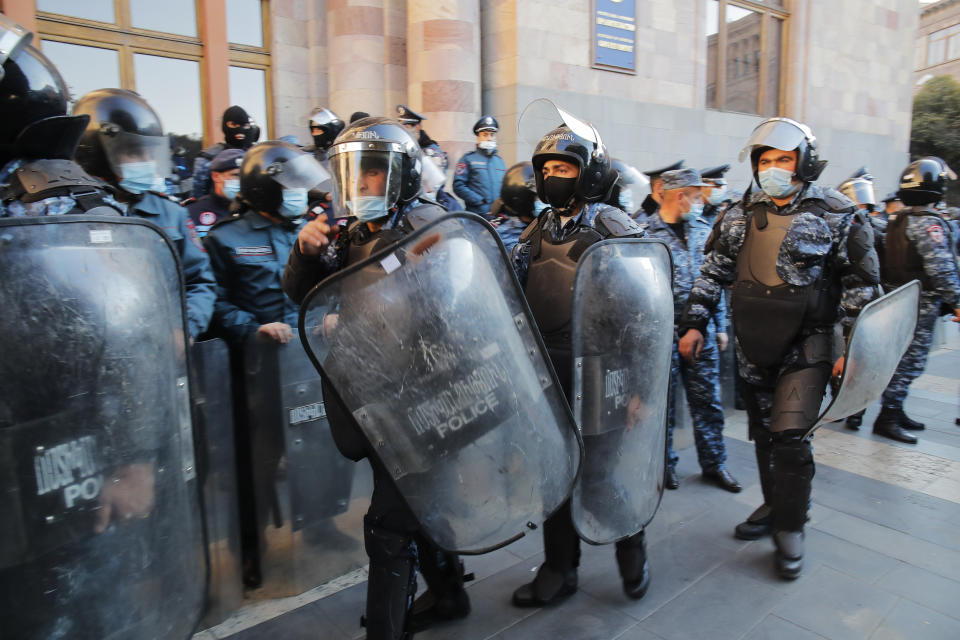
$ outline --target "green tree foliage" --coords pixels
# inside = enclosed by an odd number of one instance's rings
[[[934,77],[925,83],[914,99],[910,151],[912,158],[930,155],[938,156],[946,161],[948,165],[956,171],[960,171],[960,83],[948,75]],[[952,205],[960,204],[960,183],[955,181],[949,184],[947,201]]]

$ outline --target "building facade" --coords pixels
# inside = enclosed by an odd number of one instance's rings
[[[515,133],[520,113],[534,98],[547,97],[595,124],[615,156],[644,170],[683,158],[696,167],[732,162],[732,185],[742,190],[749,180],[749,168],[735,161],[742,145],[761,116],[785,115],[811,124],[829,164],[822,180],[834,185],[864,164],[878,177],[878,192],[889,190],[907,161],[914,76],[904,63],[914,51],[919,11],[915,0],[587,0],[164,0],[2,0],[3,12],[38,32],[44,50],[59,66],[76,94],[104,85],[136,89],[155,105],[168,130],[211,143],[221,139],[219,116],[230,103],[242,104],[273,138],[290,135],[309,142],[306,119],[313,106],[329,106],[345,120],[354,111],[391,115],[399,102],[427,116],[424,129],[454,158],[473,147],[472,123],[484,112],[499,119],[501,152],[508,164],[528,157],[532,147]],[[620,67],[602,63],[612,51],[621,57]]]
[[[920,15],[916,38],[914,65],[914,92],[918,91],[927,80],[940,75],[949,75],[960,82],[960,0],[942,0],[922,6]]]

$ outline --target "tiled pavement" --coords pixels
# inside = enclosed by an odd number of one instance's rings
[[[951,339],[932,355],[926,374],[913,387],[906,412],[928,424],[917,446],[904,445],[871,435],[869,427],[878,409],[868,410],[862,431],[852,432],[833,424],[821,430],[814,442],[817,463],[804,573],[796,582],[781,581],[774,575],[771,540],[744,542],[732,538],[732,530],[761,500],[751,445],[745,441],[745,413],[728,415],[728,467],[745,486],[742,494],[729,494],[701,481],[692,447],[681,453],[679,490],[667,492],[647,535],[653,583],[644,599],[630,601],[622,594],[612,547],[583,545],[579,592],[560,606],[544,610],[523,610],[510,606],[510,593],[530,578],[542,559],[542,539],[536,534],[489,555],[466,558],[467,569],[478,578],[467,587],[474,610],[467,619],[416,635],[419,639],[672,640],[941,639],[960,639],[960,427],[955,425],[960,377],[960,340],[950,326]],[[334,585],[294,599],[249,608],[221,625],[196,635],[196,640],[281,638],[288,639],[351,639],[364,637],[358,621],[366,598],[362,570]]]

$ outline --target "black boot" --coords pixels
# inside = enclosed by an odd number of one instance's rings
[[[574,594],[577,589],[577,574],[576,569],[563,573],[552,569],[545,564],[540,567],[535,579],[531,582],[520,587],[514,592],[512,600],[514,605],[520,607],[541,607],[555,604]]]
[[[649,588],[650,580],[650,575],[645,545],[645,533],[642,529],[640,532],[626,539],[616,543],[616,559],[622,580],[625,594],[632,599],[642,599]]]
[[[735,527],[735,537],[744,540],[756,540],[770,533],[773,518],[771,506],[763,504],[754,511],[746,520]]]
[[[417,540],[420,562],[420,571],[427,585],[427,591],[414,602],[408,629],[414,632],[423,630],[440,623],[465,618],[471,610],[469,598],[464,588],[465,578],[463,564],[456,555],[444,552],[422,536],[418,535]]]
[[[779,575],[783,578],[792,580],[798,578],[802,570],[804,550],[804,531],[775,531],[773,537],[776,548],[775,555],[776,564]]]
[[[898,415],[903,415],[902,410],[890,409],[884,407],[878,415],[873,426],[873,433],[898,441],[910,444],[916,444],[917,438],[903,429]]]
[[[901,410],[900,412],[901,416],[900,422],[902,427],[909,430],[915,430],[917,431],[925,429],[925,424],[914,420],[909,417]]]
[[[858,430],[862,424],[864,413],[865,415],[865,410],[858,413],[850,415],[845,422],[845,428],[852,430]]]

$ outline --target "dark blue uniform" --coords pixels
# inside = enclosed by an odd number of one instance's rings
[[[127,205],[128,214],[150,221],[162,229],[176,247],[181,260],[185,283],[188,324],[191,337],[196,338],[206,330],[213,314],[216,297],[216,283],[209,260],[190,220],[185,209],[165,196],[146,191],[139,200]]]
[[[186,208],[199,238],[204,238],[215,223],[231,217],[230,207],[231,201],[212,192],[189,204]]]
[[[205,241],[216,278],[219,292],[214,314],[215,324],[233,344],[243,344],[261,325],[276,322],[284,322],[294,329],[297,325],[299,307],[283,292],[282,279],[285,264],[297,237],[298,227],[292,224],[277,224],[255,211],[248,211],[239,217],[228,219],[216,225],[208,234]]]
[[[499,197],[502,182],[506,169],[504,161],[495,151],[489,155],[483,151],[477,149],[464,155],[456,165],[454,181],[454,192],[465,204],[468,211],[483,215],[489,213],[490,205]]]
[[[679,458],[673,447],[673,434],[676,418],[675,396],[677,383],[683,382],[693,423],[695,440],[699,463],[705,473],[715,472],[725,467],[726,453],[722,434],[724,421],[719,385],[719,357],[716,334],[725,332],[725,305],[722,296],[711,316],[700,357],[693,364],[680,358],[675,338],[673,350],[669,396],[667,448],[668,464],[675,467]],[[679,323],[693,284],[699,276],[704,257],[704,247],[713,227],[700,217],[682,223],[685,237],[681,238],[662,219],[659,213],[652,213],[645,221],[646,237],[662,240],[669,246],[673,260],[673,290],[675,327]]]

